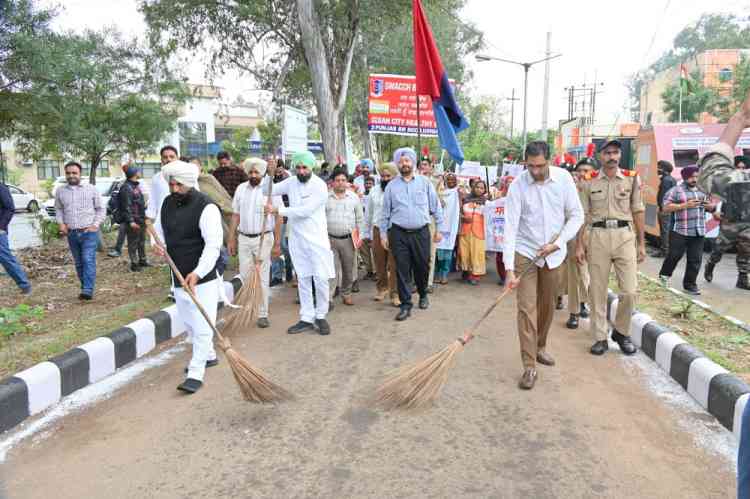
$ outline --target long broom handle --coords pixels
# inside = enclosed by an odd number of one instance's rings
[[[253,262],[256,266],[259,262],[259,258],[258,258],[262,251],[266,225],[268,215],[265,214],[265,209],[266,203],[263,203],[263,208],[261,212],[262,215],[261,232],[259,243],[258,256],[253,255]],[[268,176],[269,183],[268,190],[268,202],[271,202],[272,193],[273,185],[273,177]]]
[[[225,343],[225,339],[217,329],[202,305],[199,302],[192,289],[188,287],[184,278],[169,255],[164,244],[162,242],[158,236],[151,223],[147,223],[146,226],[149,233],[158,247],[164,252],[164,257],[183,288],[187,293],[213,331],[220,343]]]
[[[495,301],[472,326],[467,333],[457,339],[464,345],[473,339],[477,336],[474,333],[488,316],[489,316],[505,297],[514,290],[508,287],[498,297]],[[527,263],[519,275],[519,279],[529,272],[533,267],[542,257],[538,254],[534,259]],[[550,244],[554,243],[559,238],[560,232],[551,238]]]

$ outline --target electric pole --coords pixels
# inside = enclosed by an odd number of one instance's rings
[[[541,132],[542,140],[546,142],[548,134],[548,118],[549,96],[550,63],[551,49],[551,32],[547,32],[545,60],[544,92],[543,97],[543,103],[542,130]]]
[[[520,99],[515,97],[515,88],[513,88],[512,91],[511,97],[509,98],[506,97],[504,100],[508,100],[511,101],[511,106],[510,127],[510,138],[512,141],[513,137],[514,127],[514,102],[520,100]]]

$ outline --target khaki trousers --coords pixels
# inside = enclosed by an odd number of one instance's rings
[[[367,273],[374,273],[374,266],[371,243],[371,240],[363,240],[361,246],[358,251],[363,264]]]
[[[270,254],[274,243],[274,233],[267,233],[264,238],[262,251],[259,252],[260,246],[260,237],[251,238],[238,234],[238,256],[240,268],[240,273],[244,282],[247,282],[250,277],[249,272],[253,271],[253,262],[255,257],[262,260],[260,272],[263,296],[263,300],[259,308],[259,318],[267,318],[269,305],[269,282],[271,262]]]
[[[372,246],[377,277],[376,286],[378,292],[388,291],[391,298],[397,296],[396,281],[396,270],[395,261],[392,252],[384,249],[381,242],[380,231],[378,227],[373,227],[373,231]]]
[[[525,368],[535,368],[537,353],[545,349],[555,309],[556,296],[559,284],[560,268],[551,269],[546,265],[541,268],[535,265],[521,277],[517,292],[517,319],[522,361]],[[521,273],[527,266],[531,260],[521,255],[516,252],[514,265],[516,272]]]
[[[334,264],[337,274],[337,279],[330,280],[330,295],[332,298],[339,278],[340,278],[340,292],[343,297],[347,297],[351,295],[352,285],[356,276],[356,268],[353,263],[356,263],[356,253],[351,236],[344,239],[333,238],[329,238],[332,251],[334,255]]]
[[[590,285],[589,296],[592,310],[591,331],[596,341],[606,340],[608,331],[607,316],[606,317],[608,289],[610,271],[613,265],[620,293],[615,323],[615,329],[622,335],[629,336],[632,312],[635,306],[637,289],[637,256],[634,231],[629,227],[615,229],[597,228],[590,229],[590,236],[587,248],[587,257],[590,276]]]
[[[576,238],[568,242],[567,247],[568,252],[565,265],[565,272],[567,275],[567,286],[568,304],[569,314],[580,314],[580,303],[588,303],[589,299],[588,294],[590,279],[588,268],[585,263],[582,265],[578,264],[575,254]]]

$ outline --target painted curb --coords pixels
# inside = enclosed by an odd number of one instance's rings
[[[635,310],[631,322],[631,338],[634,344],[659,365],[660,368],[684,388],[703,408],[711,414],[739,440],[741,430],[741,416],[750,394],[750,386],[705,356],[706,355],[688,343],[681,337],[653,320],[649,315]],[[619,297],[610,291],[608,297],[608,317],[611,321],[615,315]]]
[[[57,403],[64,397],[84,387],[97,382],[153,350],[160,344],[185,332],[184,324],[177,314],[176,305],[171,305],[41,363],[0,381],[0,433],[10,430],[30,416],[40,413]],[[241,279],[237,276],[225,283],[228,298],[232,301],[242,285]]]

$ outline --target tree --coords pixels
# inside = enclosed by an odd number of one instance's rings
[[[278,0],[271,2],[217,2],[213,0],[141,0],[141,7],[147,22],[152,46],[164,56],[202,48],[208,55],[210,76],[220,74],[229,69],[238,69],[252,76],[260,88],[272,91],[276,104],[286,103],[304,107],[312,101],[316,108],[319,128],[324,145],[326,159],[331,163],[344,152],[343,132],[349,92],[349,84],[355,52],[369,50],[370,45],[363,41],[362,33],[381,31],[383,26],[400,26],[410,23],[410,4],[402,0],[344,0],[337,2],[325,2],[317,0]],[[462,2],[458,0],[431,0],[429,4],[448,6]],[[398,53],[402,59],[405,52],[403,44]]]
[[[37,54],[45,68],[45,78],[32,80],[25,91],[31,98],[23,110],[24,118],[16,130],[18,150],[23,154],[38,158],[46,155],[83,157],[91,165],[90,182],[95,184],[97,167],[102,160],[116,153],[141,153],[150,151],[167,133],[173,130],[182,105],[188,94],[183,84],[177,80],[162,66],[152,64],[148,52],[133,41],[126,41],[117,33],[87,32],[81,36],[69,34],[50,36]]]
[[[0,137],[6,138],[12,135],[16,121],[22,116],[21,111],[30,97],[26,91],[31,81],[38,80],[44,77],[44,69],[43,60],[37,55],[51,35],[50,22],[54,14],[51,10],[40,9],[30,0],[0,0]]]
[[[713,114],[717,114],[722,102],[717,92],[703,85],[701,74],[699,70],[695,70],[690,76],[689,80],[690,84],[688,89],[683,88],[682,95],[682,122],[694,122],[699,121],[700,116],[704,111]],[[681,81],[677,81],[666,88],[662,95],[665,109],[669,114],[669,118],[671,122],[680,122],[680,91]]]
[[[230,139],[224,140],[221,143],[221,149],[229,153],[235,162],[239,164],[250,155],[250,139],[254,130],[250,128],[238,128],[233,131]]]
[[[741,49],[750,48],[750,25],[747,20],[731,14],[713,14],[709,13],[703,15],[693,24],[687,26],[676,35],[671,49],[662,54],[654,63],[644,70],[638,71],[630,77],[627,85],[632,103],[631,110],[635,111],[640,109],[640,92],[643,84],[651,80],[658,73],[664,70],[675,66],[704,51],[714,49]]]

